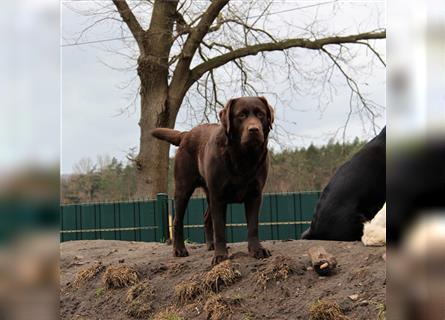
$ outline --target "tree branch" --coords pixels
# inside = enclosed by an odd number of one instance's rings
[[[143,43],[143,36],[145,32],[134,15],[132,11],[125,0],[112,0],[124,22],[125,22],[136,41],[138,45],[141,54],[144,50]]]
[[[381,56],[369,43],[365,42],[357,41],[358,44],[366,45],[378,58],[382,64],[386,67],[386,63],[385,62]]]
[[[213,22],[218,16],[220,12],[229,1],[230,0],[214,0],[203,15],[197,26],[191,31],[185,43],[184,48],[182,53],[185,59],[192,58],[196,51],[199,45],[204,37],[209,31]]]
[[[344,69],[330,52],[324,48],[321,48],[322,52],[324,52],[344,76],[347,84],[351,90],[350,105],[350,109],[347,120],[344,127],[343,136],[343,140],[345,137],[345,132],[352,113],[352,99],[354,94],[357,96],[365,110],[371,115],[371,121],[374,127],[375,125],[375,114],[372,109],[368,104],[368,102],[362,94],[358,85],[356,81],[350,77]]]
[[[360,33],[355,35],[329,37],[313,40],[300,38],[292,39],[254,45],[244,47],[213,58],[207,61],[202,63],[191,70],[191,80],[192,82],[196,81],[204,74],[210,70],[221,66],[229,62],[246,56],[255,55],[261,52],[270,51],[284,50],[297,47],[315,50],[321,50],[326,45],[348,43],[356,43],[362,40],[378,39],[382,39],[386,38],[386,31]]]
[[[187,89],[188,89],[187,84],[190,80],[190,65],[195,54],[201,42],[209,30],[212,24],[229,0],[214,0],[203,14],[197,26],[192,29],[189,34],[183,48],[172,78],[169,92],[177,92],[176,96],[184,96]],[[176,103],[177,108],[179,108],[181,104]],[[177,94],[182,92],[184,94]]]

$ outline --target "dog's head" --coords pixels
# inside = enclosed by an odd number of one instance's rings
[[[226,132],[230,139],[238,141],[243,146],[247,147],[261,145],[265,142],[272,127],[274,120],[274,112],[272,108],[264,97],[242,97],[229,100],[225,107],[220,113],[221,122]]]

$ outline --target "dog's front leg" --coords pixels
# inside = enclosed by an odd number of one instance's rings
[[[214,242],[213,229],[212,218],[208,207],[207,209],[204,216],[204,220],[205,234],[207,250],[212,251],[210,250],[214,250]]]
[[[210,199],[210,212],[212,220],[213,227],[214,245],[215,250],[214,255],[212,262],[212,265],[215,265],[219,263],[228,258],[228,253],[226,245],[225,229],[226,217],[226,213],[227,203],[223,202],[216,199]]]
[[[259,210],[261,205],[262,199],[261,194],[244,202],[245,206],[248,232],[248,250],[250,255],[258,259],[262,259],[271,256],[270,251],[264,248],[259,241],[258,232],[259,222],[258,224]]]

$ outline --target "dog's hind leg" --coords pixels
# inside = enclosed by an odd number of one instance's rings
[[[175,187],[175,214],[173,222],[173,255],[177,257],[181,257],[188,256],[188,253],[185,247],[183,230],[184,228],[183,221],[185,213],[189,199],[193,192],[195,188],[189,188],[185,191],[184,189],[178,191],[178,187]]]
[[[184,243],[184,228],[183,221],[185,213],[189,200],[197,185],[196,171],[194,167],[186,164],[193,163],[187,157],[187,155],[182,154],[178,151],[175,161],[175,214],[173,224],[173,255],[177,257],[189,256]]]

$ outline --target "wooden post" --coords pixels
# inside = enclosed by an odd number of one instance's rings
[[[164,193],[158,193],[156,200],[156,223],[158,228],[157,241],[164,242],[169,238],[168,215],[168,195]]]

